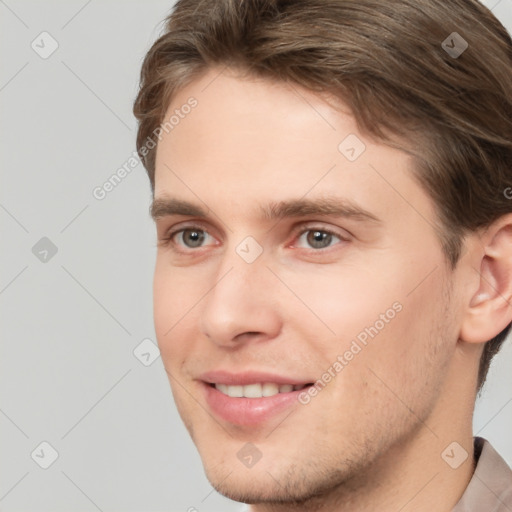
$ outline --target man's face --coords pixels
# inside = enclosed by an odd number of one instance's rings
[[[408,154],[372,141],[361,134],[349,113],[334,110],[311,92],[261,80],[242,80],[216,69],[182,89],[172,100],[165,121],[178,109],[183,116],[157,146],[155,199],[189,202],[198,210],[173,214],[161,204],[156,222],[159,242],[154,279],[154,316],[157,338],[178,410],[199,451],[209,480],[219,491],[234,499],[249,502],[308,497],[370,472],[369,468],[384,464],[391,450],[425,434],[424,422],[441,421],[433,417],[457,339],[460,316],[449,299],[452,280],[434,228],[434,205],[413,178]],[[318,205],[340,206],[338,213],[319,212]],[[194,109],[181,109],[192,96],[198,101]],[[295,208],[281,208],[287,202],[299,202]],[[179,232],[165,242],[171,232]]]

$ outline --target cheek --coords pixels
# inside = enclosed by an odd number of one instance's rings
[[[399,414],[404,404],[417,403],[418,414],[422,411],[426,414],[439,393],[445,372],[450,360],[454,345],[451,341],[456,328],[451,312],[452,306],[446,292],[446,284],[439,273],[425,281],[415,290],[400,297],[401,310],[369,344],[362,353],[359,369],[380,399],[389,408]]]
[[[194,314],[194,306],[205,292],[200,289],[200,279],[190,279],[187,274],[158,262],[155,268],[153,287],[153,315],[155,331],[160,351],[166,368],[171,367],[175,368],[181,364],[185,352],[190,343],[183,343],[179,341],[186,338],[184,333]]]
[[[304,272],[283,273],[283,279],[295,293],[300,300],[289,297],[286,309],[295,324],[299,323],[303,329],[315,332],[318,339],[323,339],[325,345],[339,351],[343,346],[359,336],[363,341],[368,335],[366,330],[376,325],[378,331],[385,329],[399,316],[400,304],[400,284],[396,280],[392,283],[386,283],[382,275],[354,265],[340,265],[310,270],[306,279]]]
[[[289,300],[286,310],[290,322],[302,331],[304,339],[315,340],[310,346],[310,350],[318,355],[318,362],[327,369],[340,356],[345,355],[350,367],[357,368],[353,376],[357,380],[367,373],[369,367],[379,368],[391,381],[412,376],[418,368],[421,374],[424,357],[434,358],[446,328],[455,329],[447,324],[448,303],[445,291],[445,284],[440,265],[438,271],[429,275],[436,262],[427,269],[427,265],[407,266],[397,258],[393,261],[381,262],[378,269],[358,268],[354,265],[341,267],[337,270],[320,268],[305,279],[303,274],[288,272],[283,279],[301,300]]]
[[[193,405],[187,399],[188,395],[184,393],[179,383],[183,382],[182,368],[192,345],[187,338],[185,330],[193,310],[188,313],[192,304],[192,299],[197,296],[190,287],[185,287],[180,283],[179,274],[169,269],[157,264],[155,270],[153,288],[153,311],[155,332],[161,357],[171,389],[176,407],[187,428],[192,436],[192,426],[188,420],[193,410]]]

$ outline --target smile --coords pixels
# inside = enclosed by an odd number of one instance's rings
[[[212,384],[216,389],[225,395],[234,398],[255,398],[270,397],[282,393],[289,393],[293,391],[298,391],[307,386],[306,384],[292,385],[294,384],[258,383],[243,385],[231,385],[218,383],[216,384]]]

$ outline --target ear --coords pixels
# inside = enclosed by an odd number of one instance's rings
[[[479,255],[473,262],[473,270],[477,284],[476,291],[471,292],[463,321],[459,338],[463,341],[471,343],[481,343],[486,342],[498,334],[512,322],[512,214],[508,214],[499,218],[484,231],[479,240]]]

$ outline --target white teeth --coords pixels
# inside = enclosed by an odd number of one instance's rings
[[[258,398],[262,396],[262,388],[261,384],[249,384],[251,385],[247,385],[243,386],[243,395],[244,397],[253,398]]]
[[[228,396],[233,397],[243,397],[244,395],[244,386],[238,385],[234,385],[236,386],[227,386],[227,392]]]
[[[262,396],[265,397],[269,397],[275,395],[279,393],[279,388],[277,384],[271,383],[264,383],[262,387]]]
[[[227,392],[227,385],[223,384],[217,384],[216,387],[218,390],[225,394],[229,394]]]
[[[280,393],[287,393],[297,389],[302,389],[305,385],[296,385],[288,384],[280,385],[273,383],[266,383],[262,384],[256,383],[255,384],[243,385],[237,385],[215,384],[215,388],[222,393],[231,397],[240,397],[253,398],[270,397]]]

